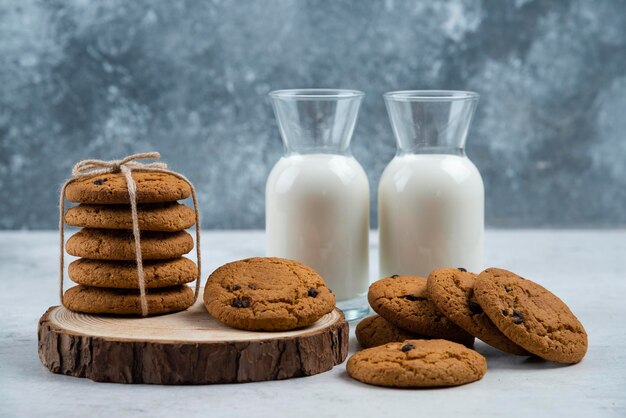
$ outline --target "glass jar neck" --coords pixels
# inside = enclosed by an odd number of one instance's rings
[[[350,155],[350,143],[356,122],[360,105],[364,94],[359,91],[349,90],[301,89],[299,90],[284,90],[274,91],[270,93],[275,114],[286,151],[286,155],[324,154]]]
[[[399,154],[442,154],[465,155],[464,149],[468,131],[478,100],[478,95],[472,92],[454,91],[400,91],[387,93],[384,97],[392,128],[395,136]]]

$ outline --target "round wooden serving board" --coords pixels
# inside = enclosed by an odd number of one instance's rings
[[[288,332],[251,332],[229,328],[210,317],[199,299],[194,306],[183,312],[147,318],[104,316],[74,313],[61,306],[51,307],[40,319],[38,329],[38,348],[41,361],[51,372],[87,378],[97,381],[124,383],[175,384],[202,384],[247,382],[284,379],[321,373],[344,361],[348,352],[348,325],[342,312],[338,309],[326,315],[310,327]]]

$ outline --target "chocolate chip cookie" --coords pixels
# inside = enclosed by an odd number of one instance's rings
[[[131,205],[100,204],[96,205],[81,204],[69,209],[65,215],[65,222],[71,226],[106,229],[132,229]],[[195,213],[193,209],[176,202],[137,205],[139,230],[174,232],[189,228],[195,224]]]
[[[413,333],[406,331],[394,325],[378,315],[373,315],[360,321],[356,328],[355,333],[357,339],[360,345],[364,348],[379,346],[392,342],[399,342],[410,339],[431,339],[429,337]]]
[[[130,204],[126,180],[122,173],[106,173],[82,178],[74,181],[67,186],[65,196],[68,200],[81,203],[96,204]],[[191,193],[191,188],[186,182],[171,174],[136,170],[131,173],[136,184],[137,194],[137,203],[151,203],[176,201],[189,197]]]
[[[472,335],[492,346],[506,352],[518,355],[530,355],[530,353],[514,343],[503,334],[499,330],[491,321],[474,298],[474,287],[476,275],[463,269],[451,268],[441,268],[431,272],[427,281],[428,296],[434,304],[446,317]]]
[[[68,270],[68,274],[71,280],[79,284],[88,286],[127,289],[138,289],[137,268],[135,261],[118,261],[94,260],[81,258],[70,263]],[[158,288],[169,287],[194,281],[198,275],[197,264],[186,258],[182,257],[169,260],[144,260],[143,265],[145,284],[146,288]]]
[[[490,268],[479,274],[474,287],[474,296],[486,314],[502,333],[515,343],[532,353],[547,360],[567,364],[580,362],[586,353],[588,346],[588,338],[584,327],[563,301],[540,285],[504,269]]]
[[[290,330],[307,326],[317,321],[324,315],[331,312],[335,306],[335,299],[323,280],[313,269],[299,262],[280,258],[261,257],[232,262],[220,267],[209,276],[204,290],[204,303],[209,313],[215,318],[225,324],[234,328],[257,331],[279,331]]]
[[[473,344],[474,338],[443,315],[428,298],[426,279],[412,276],[393,276],[393,277],[381,279],[370,286],[368,294],[368,300],[372,308],[382,317],[393,324],[412,333],[427,335],[434,338],[440,338],[458,342],[471,347]]]
[[[103,260],[135,260],[135,245],[132,231],[126,230],[110,230],[85,228],[81,230],[68,239],[66,246],[66,250],[70,255],[92,259]],[[167,259],[179,257],[193,249],[194,242],[190,234],[184,231],[172,232],[142,231],[140,235],[142,256],[144,260],[157,259]]]
[[[487,369],[486,359],[478,353],[459,344],[444,340],[408,340],[366,349],[356,353],[348,360],[347,367],[348,374],[355,379],[365,383],[381,386],[409,388],[414,387],[436,387],[455,386],[477,381],[483,377]]]
[[[76,312],[96,314],[129,315],[142,315],[139,290],[115,289],[101,288],[79,285],[66,290],[63,299],[63,305],[68,309]],[[146,298],[148,305],[148,314],[155,315],[185,310],[194,303],[194,291],[186,285],[172,287],[159,289],[151,289],[147,291]]]

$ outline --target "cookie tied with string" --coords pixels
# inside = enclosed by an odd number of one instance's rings
[[[129,204],[130,200],[126,181],[122,173],[103,173],[77,180],[68,185],[66,189],[66,198],[73,202],[92,204]],[[137,203],[155,203],[170,202],[188,198],[191,193],[191,188],[186,182],[168,173],[154,172],[132,172],[132,177],[136,185],[136,195]]]
[[[103,314],[138,315],[142,316],[180,311],[190,307],[199,295],[201,271],[199,213],[195,189],[189,180],[181,174],[168,169],[166,164],[159,162],[142,163],[138,160],[160,158],[159,153],[143,153],[112,161],[92,160],[81,161],[74,166],[71,178],[62,186],[59,204],[60,252],[59,289],[61,301],[66,308],[76,312]],[[64,291],[64,244],[68,253],[81,258],[73,263],[69,277],[79,285]],[[197,265],[181,256],[193,249],[194,239],[184,229],[195,224]],[[64,223],[84,227],[65,243]],[[193,209],[176,202],[190,196],[193,201]],[[81,204],[65,212],[65,199]],[[195,292],[185,284],[195,279]],[[76,266],[89,266],[77,274]]]

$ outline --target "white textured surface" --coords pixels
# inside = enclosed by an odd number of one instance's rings
[[[57,304],[56,277],[57,244],[55,232],[0,232],[0,267],[3,289],[0,293],[0,416],[95,417],[209,417],[226,416],[231,417],[292,416],[297,418],[324,416],[424,417],[447,416],[558,417],[583,416],[587,417],[626,416],[626,330],[625,275],[626,231],[488,231],[486,245],[488,264],[508,268],[539,282],[563,298],[585,325],[590,337],[590,349],[582,364],[566,367],[502,354],[479,344],[476,348],[487,356],[490,369],[482,381],[462,387],[438,390],[392,390],[364,385],[349,378],[343,365],[321,375],[284,381],[245,384],[184,387],[135,386],[95,383],[88,380],[51,374],[37,359],[36,327],[38,318],[49,305]],[[259,232],[206,232],[203,237],[204,277],[220,264],[235,259],[264,254],[264,235]],[[377,271],[376,239],[373,235],[372,272]],[[351,352],[357,348],[352,338]]]

